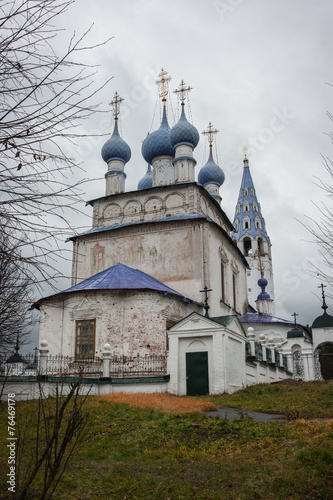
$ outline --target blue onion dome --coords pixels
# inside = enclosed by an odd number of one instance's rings
[[[174,158],[175,154],[174,148],[170,142],[170,128],[168,124],[166,113],[166,109],[167,108],[163,107],[163,116],[160,128],[147,136],[142,145],[142,154],[147,163],[152,164],[153,160],[157,157],[162,156],[168,156]]]
[[[198,176],[198,182],[204,186],[208,184],[216,184],[220,186],[224,183],[225,177],[223,170],[217,165],[213,159],[212,152],[212,148],[210,148],[209,158],[207,162],[201,169]]]
[[[102,148],[101,153],[103,160],[107,163],[112,160],[120,160],[125,163],[129,161],[131,157],[131,150],[128,144],[121,138],[119,134],[117,121],[116,119],[113,133],[110,139],[104,144]]]
[[[267,279],[263,276],[261,276],[257,283],[262,290],[260,294],[258,295],[257,299],[260,300],[267,300],[271,299],[270,295],[265,291],[265,289],[268,283]]]
[[[170,134],[170,141],[173,147],[175,147],[181,144],[188,144],[194,148],[196,147],[199,141],[199,133],[197,129],[190,123],[188,121],[185,115],[184,106],[182,104],[182,109],[181,116],[177,124],[171,129]]]
[[[147,171],[145,175],[139,182],[137,188],[139,190],[147,189],[152,187],[153,179],[153,175],[152,171],[151,166],[149,163],[148,166]]]

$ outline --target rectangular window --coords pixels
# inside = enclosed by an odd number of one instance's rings
[[[232,278],[233,284],[233,308],[236,312],[237,302],[236,300],[237,296],[237,291],[236,287],[237,283],[237,279],[235,274],[234,273]]]
[[[225,266],[223,262],[221,262],[221,300],[224,301],[225,301]]]
[[[89,358],[93,359],[95,351],[95,332],[96,320],[95,319],[91,320],[81,320],[76,322],[76,333],[75,356],[76,359],[85,359]]]

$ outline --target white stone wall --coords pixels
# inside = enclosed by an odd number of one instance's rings
[[[119,355],[127,355],[166,354],[166,320],[177,321],[194,310],[199,310],[198,306],[185,302],[170,295],[164,297],[162,293],[146,291],[91,291],[59,295],[42,303],[40,310],[40,341],[44,340],[48,342],[50,354],[55,355],[59,354],[73,356],[75,348],[76,321],[86,319],[96,319],[96,330],[95,355],[100,357],[105,343],[109,343],[111,347],[111,353]]]
[[[229,234],[232,226],[226,215],[216,202],[203,187],[191,182],[191,183],[169,185],[148,189],[117,194],[104,197],[93,201],[93,227],[98,227],[130,222],[154,220],[158,218],[162,218],[193,213],[199,213],[208,217],[218,224]]]
[[[247,301],[246,294],[246,271],[243,258],[235,249],[233,244],[220,229],[210,222],[202,220],[194,221],[189,220],[164,223],[158,223],[148,226],[135,226],[81,237],[75,248],[72,284],[75,284],[91,276],[120,262],[126,265],[144,272],[193,300],[201,302],[204,297],[201,291],[205,285],[213,290],[210,295],[211,314],[215,316],[232,313],[234,300],[233,286],[236,285],[236,309],[238,313],[245,314]],[[222,301],[221,266],[221,258],[225,261],[224,285],[225,295]]]
[[[209,394],[231,393],[245,386],[245,335],[236,319],[228,327],[224,327],[202,316],[192,314],[170,329],[169,335],[168,373],[170,373],[169,392],[174,394],[185,395],[187,390],[186,371],[186,353],[207,351],[208,357]]]

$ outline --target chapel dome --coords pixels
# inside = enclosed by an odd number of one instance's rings
[[[263,276],[261,276],[257,283],[262,290],[260,294],[258,295],[257,300],[270,300],[271,298],[269,294],[267,293],[265,289],[268,283],[267,279]]]
[[[139,182],[137,188],[139,190],[147,189],[152,187],[153,179],[153,175],[152,171],[151,166],[149,163],[148,166],[147,171],[145,175]]]
[[[129,161],[131,157],[131,150],[128,144],[120,137],[118,129],[117,121],[116,119],[113,133],[110,139],[108,139],[102,148],[101,153],[103,160],[107,163],[112,160],[120,160],[125,163]]]
[[[174,148],[171,144],[170,139],[170,128],[168,124],[166,113],[166,109],[164,106],[163,111],[163,116],[160,128],[147,136],[142,145],[142,154],[147,163],[152,164],[153,159],[160,156],[168,156],[174,158],[175,154]]]
[[[213,159],[211,148],[210,150],[209,159],[205,165],[201,169],[198,176],[198,182],[204,186],[208,184],[216,184],[220,186],[224,183],[225,177],[223,170],[217,165]]]
[[[199,141],[199,133],[197,129],[188,121],[185,115],[184,106],[182,106],[181,116],[177,124],[171,129],[170,134],[170,141],[172,146],[175,147],[181,144],[187,144],[191,145],[194,149],[197,145]]]

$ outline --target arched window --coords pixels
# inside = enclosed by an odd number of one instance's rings
[[[245,188],[244,191],[244,196],[248,196],[248,188]]]
[[[239,222],[237,218],[234,223],[235,231],[238,232],[239,228]]]
[[[239,214],[240,212],[240,205],[238,202],[236,209],[236,213]]]
[[[253,188],[251,188],[250,191],[251,196],[255,196],[255,193]]]
[[[250,229],[250,220],[247,216],[245,219],[244,217],[243,224],[243,229]]]
[[[260,251],[261,254],[265,253],[264,252],[264,247],[263,240],[262,238],[258,238],[257,243],[258,241],[258,247]]]
[[[248,256],[252,254],[252,248],[251,239],[249,238],[244,238],[243,242],[244,248],[244,252],[243,252],[245,256]]]
[[[253,202],[253,210],[254,212],[258,212],[258,206],[256,202]]]
[[[245,202],[243,206],[244,208],[244,212],[248,212],[249,210],[249,206],[248,202]]]

